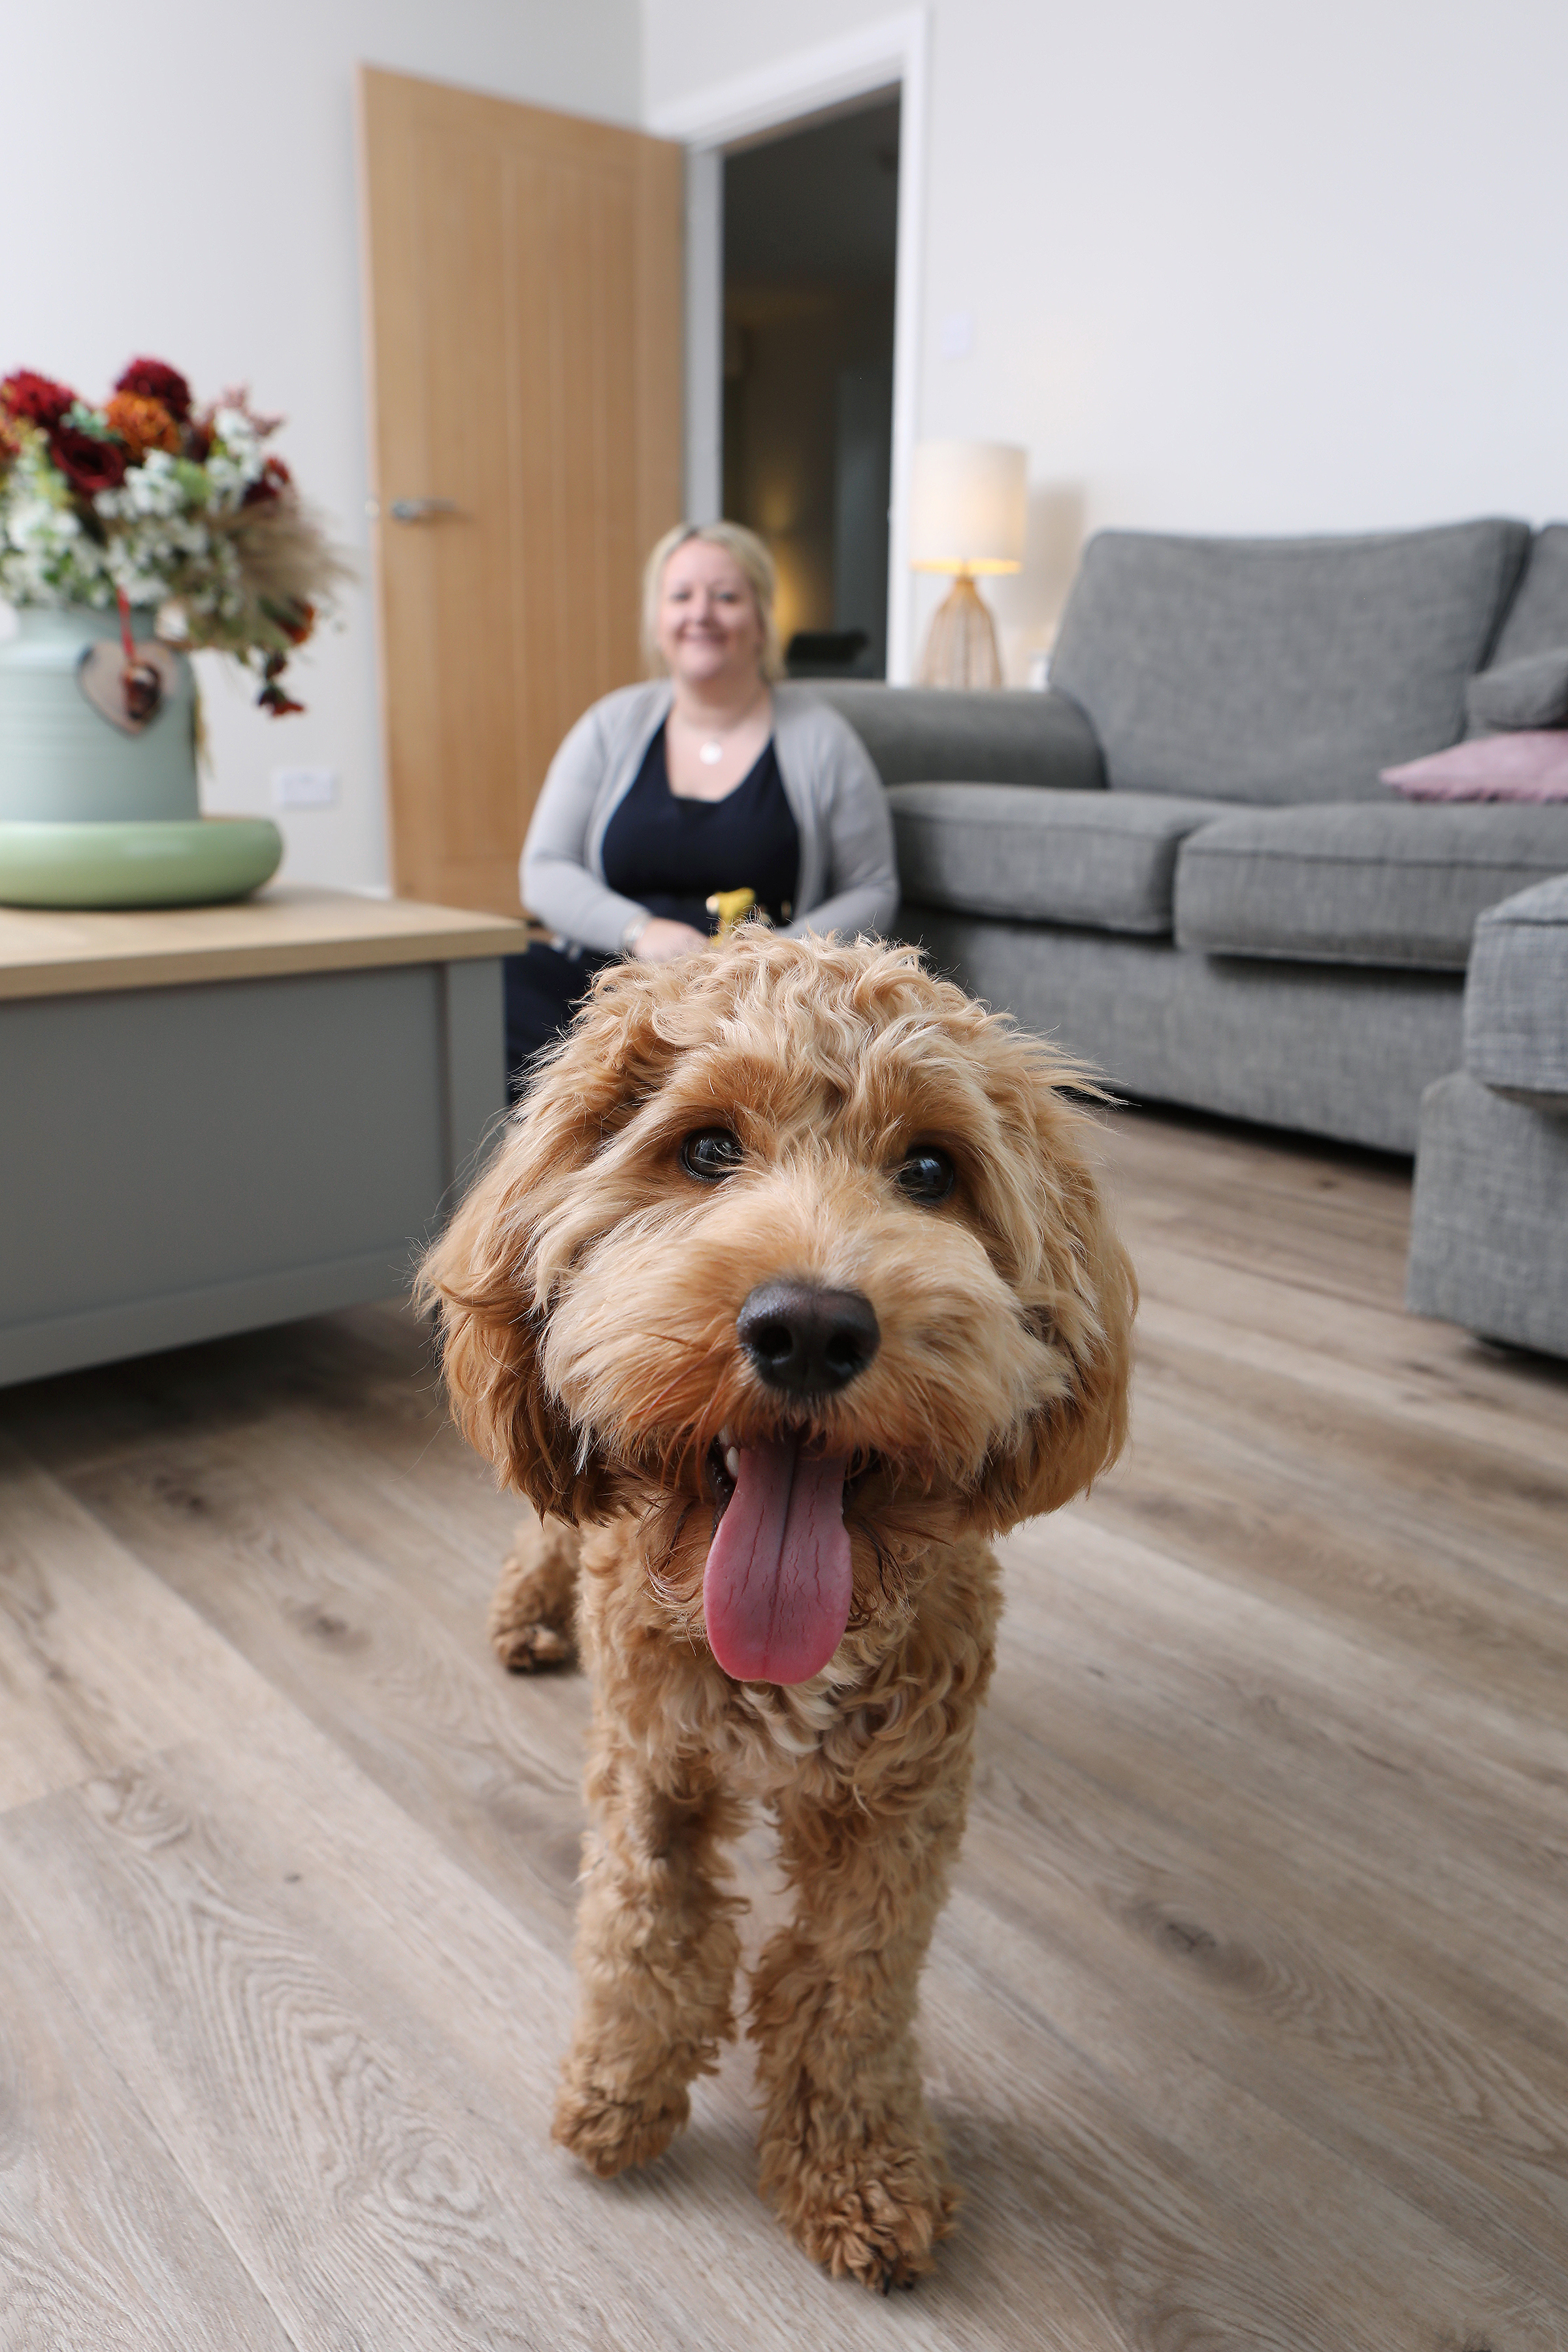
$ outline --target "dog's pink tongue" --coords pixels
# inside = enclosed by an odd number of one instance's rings
[[[708,1638],[719,1664],[736,1680],[789,1684],[802,1683],[822,1669],[839,1644],[847,1621],[852,1586],[850,1541],[841,1516],[846,1461],[803,1456],[793,1441],[741,1449],[735,1492],[716,1530],[705,1569],[703,1601]]]

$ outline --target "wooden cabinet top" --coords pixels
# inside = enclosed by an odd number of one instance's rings
[[[464,910],[285,885],[234,905],[135,910],[79,911],[0,908],[0,999],[151,988],[213,981],[494,957],[521,951],[531,935],[525,923]]]

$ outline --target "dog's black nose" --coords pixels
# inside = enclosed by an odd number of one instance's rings
[[[738,1336],[761,1377],[772,1387],[799,1395],[821,1394],[841,1389],[868,1365],[879,1347],[879,1325],[870,1301],[857,1292],[821,1288],[807,1284],[781,1280],[761,1286],[749,1296],[737,1319]]]

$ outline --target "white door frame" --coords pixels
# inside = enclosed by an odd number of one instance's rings
[[[721,507],[722,309],[722,161],[725,149],[897,83],[900,95],[900,168],[896,265],[889,601],[889,679],[906,684],[912,674],[912,583],[906,561],[908,487],[917,427],[924,215],[927,9],[918,6],[650,110],[648,130],[688,144],[686,296],[686,511],[696,520],[716,518]]]

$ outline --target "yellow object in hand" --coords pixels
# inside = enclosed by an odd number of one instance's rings
[[[717,936],[721,939],[727,936],[757,904],[754,891],[747,887],[732,890],[717,892],[709,896],[706,900],[707,910],[720,918]]]

